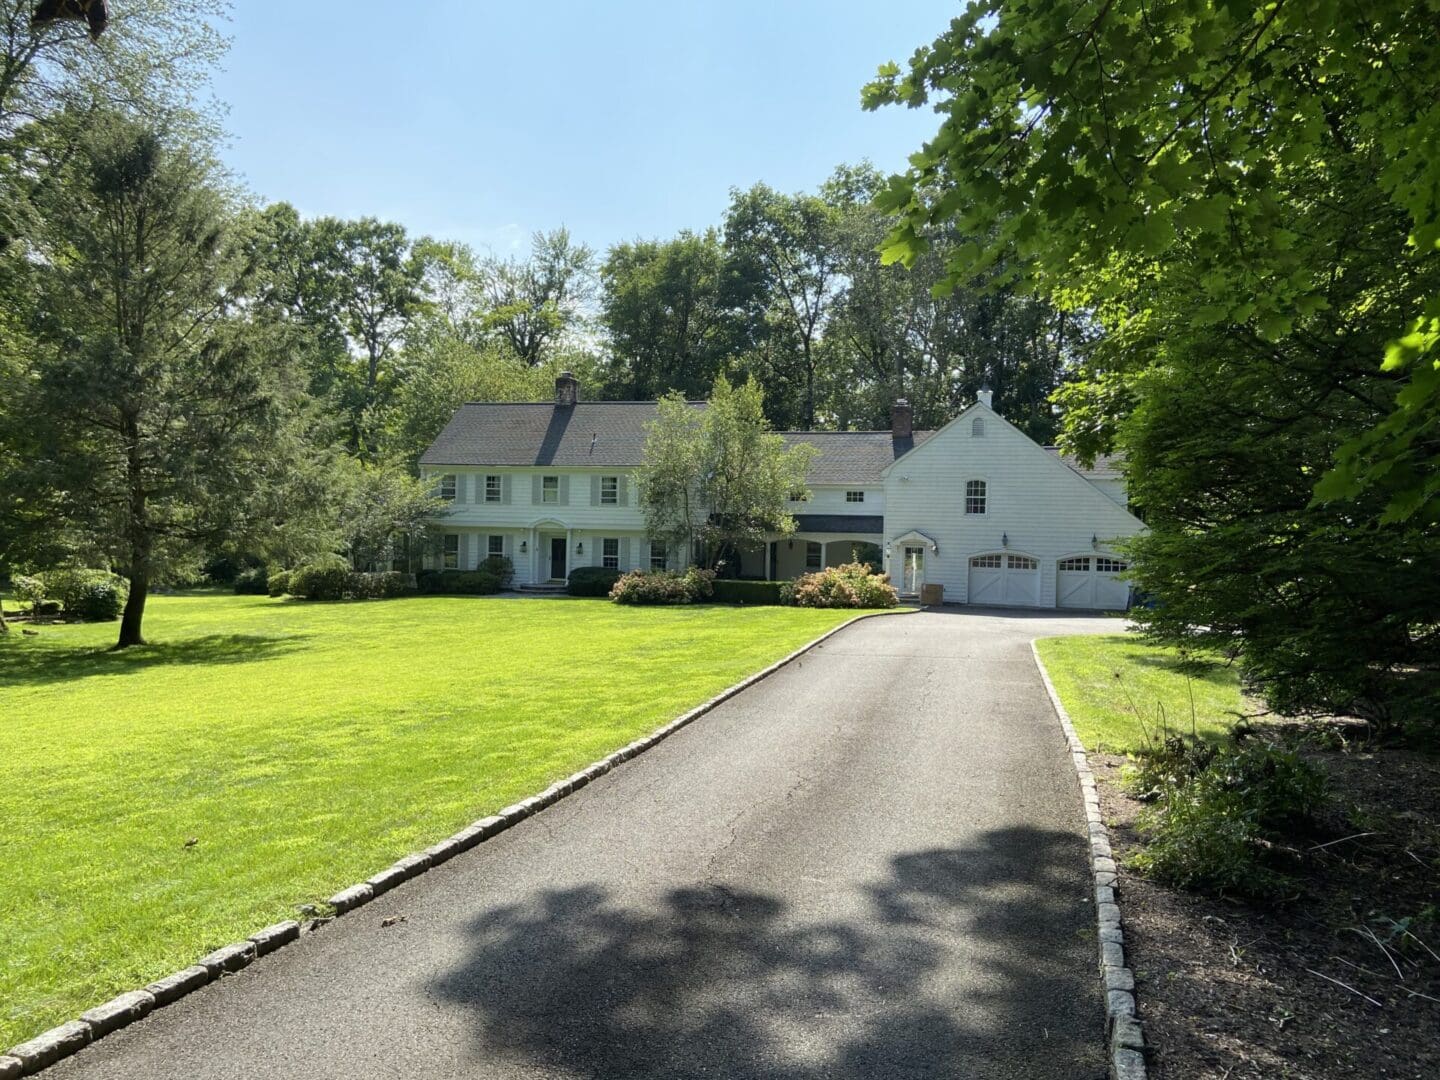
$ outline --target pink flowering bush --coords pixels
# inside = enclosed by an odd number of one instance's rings
[[[783,602],[805,607],[824,608],[891,608],[898,604],[898,595],[885,574],[873,573],[867,564],[852,563],[801,576],[783,587],[782,596]]]

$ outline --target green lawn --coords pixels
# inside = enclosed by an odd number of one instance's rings
[[[1188,735],[1191,729],[1191,695],[1192,691],[1197,731],[1204,738],[1215,738],[1227,731],[1244,707],[1236,670],[1218,663],[1208,664],[1189,678],[1178,668],[1176,651],[1148,645],[1132,634],[1041,639],[1035,643],[1051,679],[1084,745],[1088,750],[1127,753],[1144,746],[1138,710],[1154,736],[1158,705],[1163,704],[1171,728]]]
[[[116,624],[44,628],[37,638],[12,632],[0,647],[0,1050],[273,922],[297,916],[296,905],[324,897],[603,756],[849,618],[852,613],[769,607],[623,608],[604,602],[433,597],[358,604],[321,604],[202,593],[152,599],[146,621],[152,647],[110,654]]]

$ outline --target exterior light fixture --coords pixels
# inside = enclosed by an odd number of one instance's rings
[[[1009,544],[1008,532],[1006,533],[1002,533],[1002,547],[1008,548]]]
[[[1091,544],[1093,549],[1098,550],[1098,535],[1092,534]]]
[[[528,548],[528,544],[526,540],[522,539],[519,550],[523,554],[527,552]]]
[[[583,541],[577,543],[576,548],[576,555],[584,555]]]

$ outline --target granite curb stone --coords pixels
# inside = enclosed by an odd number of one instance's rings
[[[1118,901],[1118,868],[1101,811],[1097,782],[1088,762],[1088,756],[1048,674],[1034,641],[1031,643],[1032,656],[1063,731],[1080,784],[1086,818],[1086,831],[1089,841],[1099,941],[1099,968],[1105,993],[1107,1024],[1107,1043],[1111,1080],[1148,1080],[1143,1030],[1137,1018],[1134,972],[1127,966],[1120,908]]]

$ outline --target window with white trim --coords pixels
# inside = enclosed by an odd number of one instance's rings
[[[1072,557],[1060,561],[1058,567],[1061,572],[1088,572],[1090,568],[1090,557]]]
[[[543,476],[542,481],[542,504],[559,504],[559,476]]]
[[[442,559],[442,569],[459,569],[460,538],[459,534],[447,534],[443,536]]]
[[[996,554],[971,557],[970,563],[971,569],[1001,569],[1003,566],[1003,556]]]
[[[487,545],[487,555],[490,557],[504,557],[504,539],[503,535],[497,534],[492,534],[488,536]]]
[[[847,490],[845,494],[845,499],[847,503],[863,503],[865,500],[865,492],[862,490]]]
[[[600,505],[619,505],[619,476],[602,476],[600,482]]]
[[[971,480],[966,482],[965,495],[965,514],[970,515],[983,515],[987,513],[987,483],[983,480]]]
[[[824,559],[823,552],[823,546],[820,542],[808,541],[806,548],[806,569],[811,570],[818,570],[823,568]]]
[[[665,545],[652,543],[649,546],[649,565],[651,570],[666,570],[668,566],[668,559]]]
[[[457,478],[455,474],[446,474],[439,477],[437,491],[439,497],[449,501],[455,501],[457,493]]]
[[[602,568],[620,570],[620,538],[602,538]]]
[[[1035,571],[1038,567],[1038,561],[1030,557],[1011,555],[1007,557],[1008,565],[1008,569],[1022,571]]]
[[[1096,571],[1103,573],[1118,573],[1128,570],[1128,563],[1124,561],[1112,558],[1104,557],[1098,557],[1096,560]]]
[[[484,501],[488,503],[500,503],[503,499],[503,490],[502,477],[497,474],[487,474],[485,478],[485,490]]]

